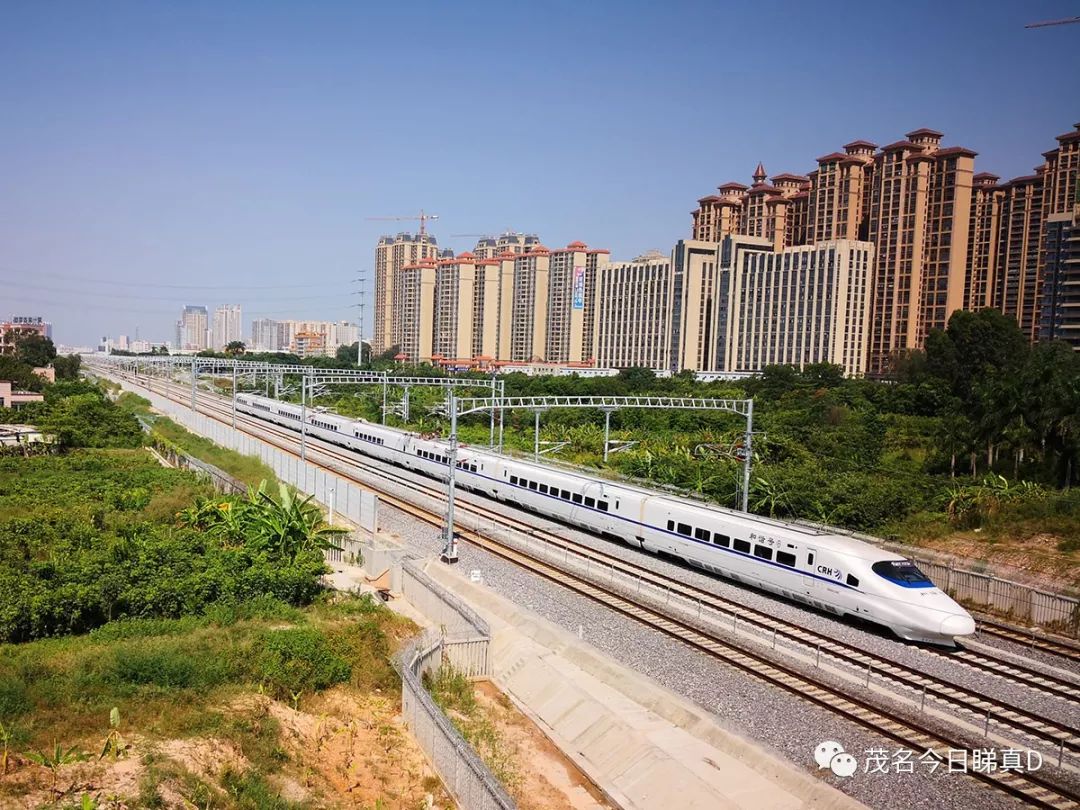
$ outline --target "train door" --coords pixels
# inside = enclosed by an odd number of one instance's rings
[[[804,574],[801,579],[804,589],[807,594],[814,594],[817,582],[815,577],[811,575],[814,570],[817,563],[818,551],[812,547],[805,550],[805,563]]]

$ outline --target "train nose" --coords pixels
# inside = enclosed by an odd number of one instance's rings
[[[965,614],[961,615],[953,615],[949,616],[942,621],[940,630],[943,635],[948,637],[972,635],[975,631],[975,623],[973,619],[970,615]]]

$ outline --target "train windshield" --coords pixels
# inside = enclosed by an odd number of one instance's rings
[[[893,560],[889,561],[882,561],[875,563],[871,566],[873,571],[884,578],[903,587],[915,588],[924,587],[934,587],[931,581],[911,560]]]

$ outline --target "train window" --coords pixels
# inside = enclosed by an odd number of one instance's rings
[[[847,585],[857,588],[859,585],[859,579],[849,573],[846,577],[846,581]]]
[[[608,512],[608,502],[604,501],[598,501],[597,506],[600,511]]]
[[[577,493],[573,493],[572,499],[575,504],[582,504],[583,500],[582,494]]]
[[[713,535],[713,542],[725,548],[730,547],[730,540],[729,536],[717,533]]]
[[[618,509],[619,507],[619,500],[617,499],[615,503],[615,508]]]
[[[814,552],[809,552],[807,556],[807,566],[813,566],[814,562],[815,556]]]
[[[751,545],[748,541],[737,539],[733,541],[734,550],[744,553],[749,553],[751,549]]]
[[[694,535],[696,539],[706,542],[708,542],[710,538],[710,532],[706,529],[699,528],[694,530]]]
[[[566,500],[570,500],[571,498],[571,493],[567,490],[563,489],[565,490],[561,490],[561,498]]]
[[[511,475],[509,479],[511,485],[517,485],[518,481],[518,477],[513,475]]]
[[[535,491],[537,488],[537,482],[533,481],[529,481],[528,484],[528,488]]]
[[[538,485],[538,491],[543,494],[547,494],[548,492],[548,486],[542,483]]]
[[[680,523],[677,526],[677,531],[681,534],[687,536],[691,536],[692,532],[691,528],[688,524]]]
[[[753,553],[756,557],[766,560],[771,560],[773,555],[773,549],[759,544],[754,546]]]
[[[905,587],[932,587],[932,582],[911,560],[889,560],[876,562],[871,566],[873,571],[884,578]]]
[[[796,563],[796,556],[787,552],[781,551],[777,551],[776,560],[781,564],[788,566],[794,567]]]
[[[673,520],[668,520],[667,523],[667,530],[670,531],[674,531],[674,527],[675,525]]]
[[[589,508],[595,508],[595,499],[586,495],[584,498],[584,505]]]

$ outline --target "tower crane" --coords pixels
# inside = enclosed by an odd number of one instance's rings
[[[1024,26],[1029,29],[1080,23],[1080,16],[1067,18],[1031,23]]]
[[[439,219],[439,214],[428,214],[422,208],[418,215],[410,216],[388,216],[366,217],[368,221],[419,221],[420,225],[419,234],[423,236],[426,232],[426,222],[430,220],[435,220]]]
[[[524,236],[524,232],[516,232],[508,228],[499,234],[487,233],[465,233],[451,234],[450,237],[453,238],[459,237],[484,238],[493,239],[499,236]]]

